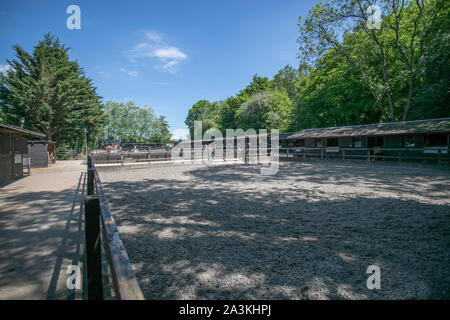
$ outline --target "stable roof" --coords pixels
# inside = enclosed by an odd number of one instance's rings
[[[352,137],[357,136],[375,136],[394,135],[417,134],[443,133],[450,132],[450,118],[441,118],[439,119],[434,119],[410,121],[382,123],[359,125],[336,127],[321,128],[305,129],[288,136],[287,139],[320,138]]]
[[[26,136],[33,137],[42,138],[46,137],[46,135],[38,132],[29,130],[12,125],[1,122],[0,123],[0,131],[7,132],[7,133],[20,134]]]

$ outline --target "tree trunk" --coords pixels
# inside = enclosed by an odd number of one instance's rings
[[[386,93],[388,100],[390,111],[389,118],[390,116],[390,121],[395,121],[395,116],[394,105],[390,88],[388,81],[388,77],[386,68],[385,63],[385,59],[384,50],[382,45],[380,45],[381,54],[380,55],[380,65],[382,69],[383,75],[383,81],[386,87]]]
[[[407,102],[402,118],[402,121],[406,121],[411,105],[414,93],[415,85],[415,80],[414,82],[415,74],[413,73],[410,74],[409,85],[409,90]]]

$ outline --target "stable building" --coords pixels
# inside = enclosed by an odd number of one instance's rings
[[[323,128],[305,129],[280,139],[280,157],[303,158],[309,157],[326,158],[348,158],[370,160],[419,161],[449,163],[450,129],[450,118],[436,119],[359,125]]]
[[[28,142],[25,137],[40,138],[45,138],[44,134],[0,122],[0,185],[1,185],[13,179],[22,177],[24,167],[29,167]]]

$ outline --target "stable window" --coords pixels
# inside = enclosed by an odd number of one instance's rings
[[[338,138],[328,138],[327,141],[327,147],[337,147],[339,146],[339,142]]]
[[[447,146],[448,142],[447,141],[447,134],[427,134],[429,135],[424,135],[424,146]]]
[[[383,138],[382,136],[379,136],[375,137],[369,137],[368,140],[368,148],[383,147],[384,143]]]
[[[305,141],[303,140],[298,140],[295,142],[295,146],[298,147],[305,147]]]
[[[323,147],[323,139],[315,139],[315,143],[316,147],[320,148]]]
[[[343,148],[351,148],[352,146],[352,138],[346,137],[344,137],[339,139],[339,146]]]
[[[415,143],[415,136],[408,135],[403,137],[403,146],[407,148],[412,148],[416,146]]]
[[[353,138],[352,139],[352,147],[359,148],[362,146],[362,141],[361,137],[355,137]]]
[[[309,148],[313,148],[317,145],[315,145],[315,140],[313,139],[306,139],[305,142],[305,146]]]

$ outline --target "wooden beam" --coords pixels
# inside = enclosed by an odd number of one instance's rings
[[[15,161],[14,156],[15,158],[14,140],[14,136],[13,134],[9,134],[10,140],[9,138],[10,142],[11,158],[12,163],[11,168],[11,175],[12,179],[15,179]]]
[[[85,226],[86,248],[87,281],[87,286],[88,300],[103,300],[102,269],[101,263],[100,230],[100,209],[99,198],[95,196],[87,196],[85,200]]]
[[[94,193],[94,169],[88,169],[87,172],[87,195],[93,195]]]

